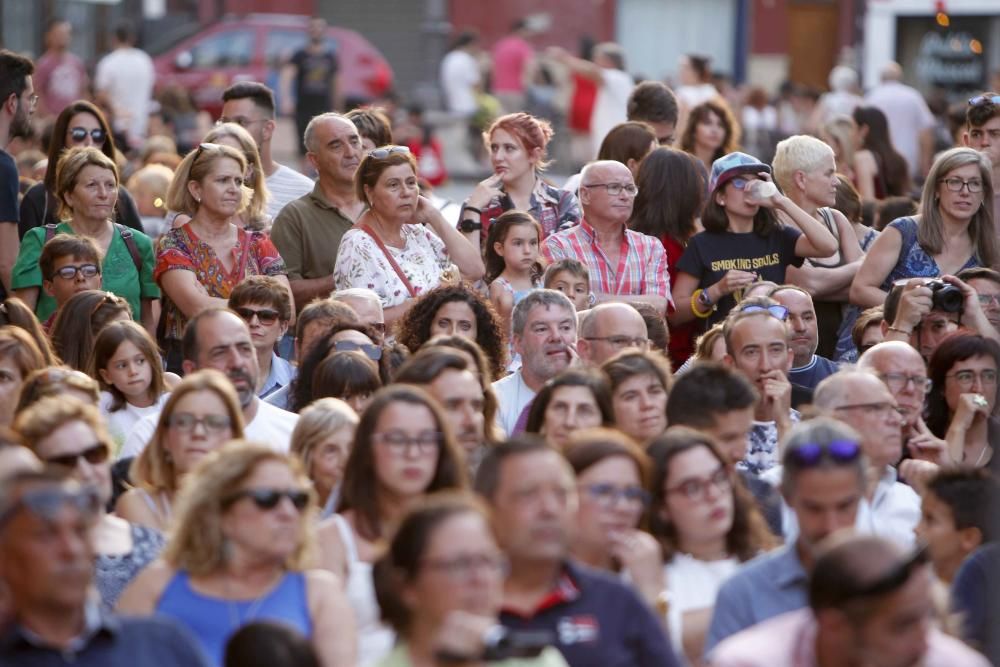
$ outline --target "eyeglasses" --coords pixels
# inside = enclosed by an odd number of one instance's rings
[[[400,431],[390,431],[374,434],[373,439],[382,442],[396,455],[402,455],[407,453],[414,446],[419,454],[427,454],[437,451],[442,439],[442,433],[434,431],[426,431],[412,437]]]
[[[776,304],[767,306],[752,304],[748,304],[737,307],[737,311],[743,313],[748,313],[766,311],[775,317],[783,321],[787,320],[788,314],[788,310],[785,306]]]
[[[888,416],[894,413],[898,415],[904,415],[904,410],[893,403],[887,402],[875,402],[871,403],[867,403],[851,404],[837,407],[833,410],[842,411],[855,411],[860,410],[867,416],[877,417],[880,416]]]
[[[207,151],[219,150],[223,147],[220,144],[208,142],[204,142],[199,144],[191,163],[191,167],[196,163],[201,156],[203,152]]]
[[[586,188],[604,187],[609,195],[613,197],[618,196],[624,191],[629,197],[635,197],[638,193],[638,188],[635,184],[609,183],[594,183],[590,184],[584,184],[579,187]]]
[[[987,369],[977,373],[972,370],[961,370],[944,376],[953,378],[961,387],[968,388],[972,386],[978,377],[981,384],[985,386],[990,385],[997,385],[998,374],[996,370],[991,370]]]
[[[259,119],[250,119],[243,117],[229,118],[222,116],[216,121],[215,126],[218,127],[227,123],[232,123],[238,125],[244,129],[255,123],[265,122],[270,119],[265,118]]]
[[[988,307],[991,305],[995,305],[1000,308],[1000,294],[977,294],[977,299],[981,306]]]
[[[586,492],[595,503],[604,508],[613,508],[621,498],[629,505],[647,507],[651,499],[649,492],[640,487],[634,486],[618,487],[609,483],[595,483],[585,487]]]
[[[280,313],[272,309],[255,309],[244,307],[238,307],[234,309],[237,314],[249,324],[255,316],[263,326],[270,326],[279,320]]]
[[[37,107],[39,99],[39,95],[33,93],[28,99],[29,110],[34,111]]]
[[[70,136],[73,142],[79,143],[86,140],[88,134],[96,144],[103,144],[107,135],[104,130],[99,128],[88,130],[82,127],[75,127],[70,129]]]
[[[99,514],[101,502],[99,495],[95,489],[88,487],[80,487],[75,484],[68,484],[69,488],[46,488],[27,492],[0,514],[0,528],[8,522],[21,510],[25,509],[40,518],[51,522],[65,505],[69,505],[89,518],[94,518]]]
[[[212,414],[201,417],[197,417],[190,413],[175,413],[168,418],[168,426],[182,432],[190,433],[194,431],[197,425],[201,425],[207,432],[214,433],[219,433],[231,427],[231,421],[228,416]]]
[[[388,158],[391,154],[410,154],[410,149],[405,146],[390,146],[388,147],[378,148],[374,149],[367,154],[371,157],[380,160]]]
[[[921,391],[925,394],[929,392],[932,386],[932,381],[924,375],[907,375],[903,373],[886,373],[879,376],[893,394],[898,393],[904,390],[911,382],[915,390]]]
[[[729,473],[722,465],[716,471],[706,478],[695,478],[689,479],[675,486],[666,489],[666,494],[680,494],[692,501],[702,499],[710,488],[718,491],[722,491],[730,488],[730,480]]]
[[[937,181],[945,184],[948,190],[955,192],[961,192],[963,188],[968,188],[969,193],[980,193],[983,189],[983,183],[981,179],[972,179],[967,181],[957,177],[951,177]]]
[[[110,451],[107,445],[103,443],[94,443],[81,451],[71,454],[66,454],[50,457],[43,460],[47,463],[53,465],[72,469],[77,467],[81,458],[85,460],[91,465],[100,465],[107,461],[110,455]]]
[[[786,462],[791,461],[801,467],[813,467],[819,464],[822,460],[827,459],[843,464],[855,461],[861,454],[860,444],[850,440],[833,440],[828,443],[803,443],[787,448],[784,457]]]
[[[91,318],[105,305],[128,308],[128,313],[131,314],[131,310],[125,300],[110,292],[104,292],[102,298],[95,303],[91,310],[90,315]]]
[[[230,496],[223,504],[230,505],[243,498],[248,498],[261,510],[274,510],[283,498],[288,498],[297,511],[302,511],[307,507],[310,498],[308,491],[301,489],[290,489],[258,488],[256,489],[244,489]]]
[[[507,560],[500,554],[479,554],[477,555],[465,555],[447,559],[434,559],[428,558],[421,560],[424,566],[432,569],[444,572],[448,578],[458,581],[468,580],[473,574],[483,572],[492,574],[505,571],[507,567]]]
[[[79,265],[67,265],[60,268],[55,271],[50,278],[54,279],[57,276],[65,280],[71,280],[75,279],[78,273],[82,274],[84,278],[91,278],[100,275],[100,268],[94,264],[88,263]]]
[[[979,106],[987,104],[1000,104],[1000,95],[981,95],[968,99],[968,104],[971,106]]]
[[[363,344],[352,341],[337,341],[334,347],[336,351],[361,351],[370,359],[374,361],[380,360],[382,355],[382,350],[379,346],[372,344]]]
[[[621,335],[616,336],[594,337],[584,337],[589,341],[602,341],[606,342],[613,347],[621,349],[627,347],[646,348],[649,342],[648,338],[638,337],[632,337]]]

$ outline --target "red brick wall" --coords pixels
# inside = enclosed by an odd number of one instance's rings
[[[551,16],[551,24],[548,32],[534,36],[531,41],[538,47],[558,44],[576,54],[581,37],[588,34],[598,41],[613,40],[615,33],[615,0],[507,0],[503,2],[480,2],[476,0],[449,0],[450,21],[456,32],[466,28],[474,28],[479,31],[485,47],[489,48],[509,31],[510,25],[519,18],[544,12]]]

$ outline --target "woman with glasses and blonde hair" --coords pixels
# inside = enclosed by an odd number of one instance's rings
[[[372,579],[372,567],[382,542],[408,509],[423,496],[445,489],[464,489],[467,485],[464,460],[436,401],[419,387],[401,384],[383,388],[362,415],[344,471],[337,514],[321,524],[318,533],[322,565],[346,581],[346,591],[358,621],[359,642],[358,665],[368,665],[385,656],[392,649],[393,633],[381,622]]]
[[[157,557],[163,546],[163,538],[159,532],[146,526],[129,522],[105,511],[112,494],[111,456],[113,444],[97,408],[75,399],[62,395],[44,398],[19,414],[14,427],[24,444],[35,453],[43,463],[65,470],[69,476],[83,484],[94,488],[99,498],[100,516],[93,533],[96,553],[95,581],[103,606],[112,609],[125,588],[139,572]]]
[[[291,436],[291,453],[298,456],[312,482],[322,509],[320,519],[332,515],[339,497],[339,489],[358,423],[358,415],[347,403],[337,398],[327,397],[316,400],[299,413],[299,418]]]
[[[72,148],[61,156],[57,165],[54,190],[59,207],[60,223],[54,227],[37,227],[27,232],[22,240],[12,275],[12,286],[14,293],[33,309],[41,322],[47,320],[56,309],[56,300],[43,289],[44,282],[52,280],[54,276],[42,276],[39,261],[43,246],[55,233],[91,237],[103,257],[101,264],[101,287],[127,300],[135,318],[151,333],[155,331],[160,293],[153,276],[154,260],[152,241],[143,233],[114,222],[115,206],[119,191],[119,171],[114,161],[95,147]]]
[[[962,270],[978,266],[993,267],[1000,261],[1000,257],[992,205],[994,194],[991,163],[987,156],[971,148],[953,148],[940,155],[935,161],[924,184],[918,215],[900,218],[889,223],[872,243],[852,283],[850,292],[851,302],[864,309],[884,303],[891,287],[899,280],[916,277],[935,278],[945,275],[953,276]],[[919,290],[929,299],[931,295],[930,289],[922,285],[907,289]]]
[[[386,326],[392,326],[412,306],[418,296],[445,282],[476,281],[484,275],[485,269],[479,249],[448,223],[430,201],[420,195],[417,183],[417,163],[407,147],[400,146],[384,146],[369,152],[358,166],[355,177],[356,195],[369,207],[344,235],[339,246],[333,277],[335,290],[364,287],[374,290],[382,301]],[[460,274],[456,274],[452,262]]]
[[[650,531],[661,545],[664,562],[665,587],[658,601],[659,611],[665,615],[673,646],[688,657],[692,664],[700,664],[703,645],[718,590],[723,581],[743,563],[776,545],[767,525],[741,484],[736,483],[712,437],[686,427],[676,426],[652,442],[647,451],[653,462],[653,471],[650,482]]]
[[[129,475],[132,487],[118,499],[115,510],[121,517],[165,532],[170,527],[174,504],[183,479],[199,461],[231,439],[243,437],[244,423],[239,401],[231,383],[224,375],[214,370],[201,370],[186,377],[175,387],[160,414],[156,429],[150,441],[132,463]],[[126,457],[135,453],[124,449],[121,456]]]
[[[324,667],[353,667],[355,663],[355,631],[353,617],[339,581],[328,572],[310,569],[314,515],[316,511],[316,498],[298,460],[263,445],[236,440],[204,458],[185,483],[178,499],[176,523],[162,557],[138,577],[122,596],[118,610],[131,615],[159,614],[176,620],[189,629],[214,666],[222,667],[226,642],[240,627],[255,621],[269,620],[284,623],[309,638]]]
[[[294,314],[295,310],[283,260],[267,234],[248,230],[237,224],[237,215],[243,208],[243,186],[248,163],[241,152],[227,145],[203,143],[184,158],[177,170],[168,192],[167,203],[169,208],[192,216],[187,223],[164,234],[158,242],[154,277],[164,291],[163,336],[159,341],[166,355],[167,370],[181,373],[181,337],[186,321],[202,310],[214,306],[227,308],[227,300],[233,289],[248,275],[268,275],[276,277],[288,291]]]

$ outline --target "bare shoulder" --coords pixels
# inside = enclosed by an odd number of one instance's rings
[[[161,559],[157,559],[145,568],[131,583],[125,590],[120,599],[117,606],[118,611],[128,614],[143,615],[152,614],[164,590],[176,572],[171,566]]]

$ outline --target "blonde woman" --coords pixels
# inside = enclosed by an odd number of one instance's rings
[[[299,419],[291,437],[291,453],[299,458],[312,482],[322,509],[320,518],[325,518],[334,512],[339,496],[339,489],[359,419],[354,410],[343,400],[327,397],[315,401],[299,413]]]
[[[243,437],[244,422],[239,402],[231,383],[223,374],[213,370],[202,370],[185,377],[172,392],[162,411],[155,431],[149,443],[133,462],[130,471],[130,479],[134,486],[119,498],[115,510],[122,518],[165,532],[170,525],[175,501],[183,479],[201,459],[231,439]]]
[[[122,597],[118,609],[126,614],[143,615],[159,614],[176,619],[190,630],[214,665],[222,666],[226,640],[241,627],[256,621],[277,621],[290,626],[310,639],[323,667],[352,667],[356,662],[354,617],[338,578],[329,572],[308,569],[313,548],[312,538],[317,499],[298,460],[263,445],[236,440],[206,457],[185,483],[178,501],[176,525],[161,560],[154,563],[135,580]]]
[[[820,139],[833,149],[837,173],[844,175],[854,181],[854,162],[855,158],[857,126],[853,118],[847,115],[837,115],[826,122],[820,129]]]

